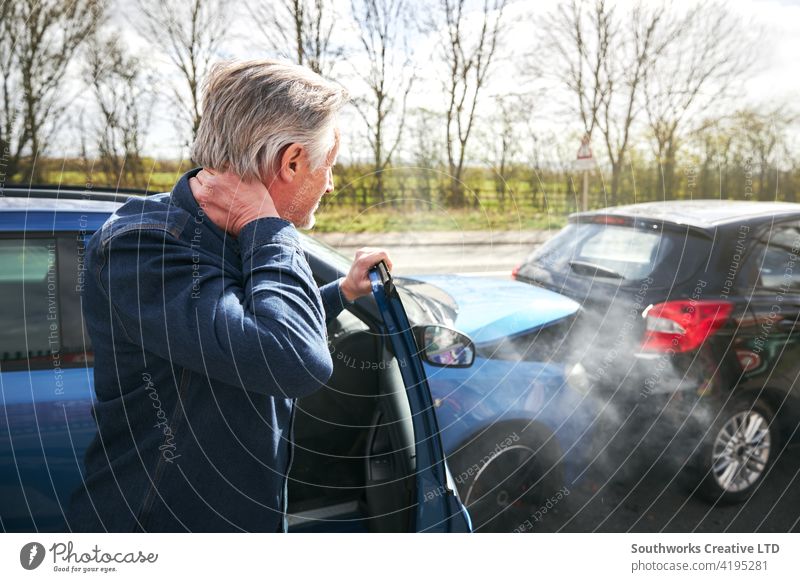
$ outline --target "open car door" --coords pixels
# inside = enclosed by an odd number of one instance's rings
[[[386,332],[398,363],[407,394],[412,420],[416,459],[416,469],[414,477],[414,497],[415,506],[411,529],[418,532],[463,533],[472,531],[469,514],[459,499],[454,482],[447,466],[430,390],[410,324],[400,298],[385,264],[381,262],[369,272],[374,297],[386,328]]]

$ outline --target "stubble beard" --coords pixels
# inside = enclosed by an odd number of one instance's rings
[[[303,230],[309,230],[313,228],[316,223],[316,218],[315,214],[321,202],[321,197],[314,206],[303,216],[302,220],[298,220],[296,223],[296,228]]]
[[[304,230],[311,230],[314,226],[316,222],[316,218],[312,210],[312,213],[306,217],[306,220],[302,224],[298,226],[299,229]]]

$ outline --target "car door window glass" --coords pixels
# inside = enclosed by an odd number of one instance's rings
[[[316,256],[320,258],[339,269],[341,272],[346,273],[349,271],[352,261],[328,245],[310,236],[301,233],[302,240],[305,248]]]
[[[85,326],[81,297],[86,281],[86,272],[85,257],[86,241],[84,235],[80,234],[76,236],[62,236],[57,241],[58,251],[59,300],[60,308],[59,319],[61,335],[62,351],[65,357],[65,364],[78,364],[85,363],[89,365],[93,364],[93,353],[89,336]]]
[[[767,289],[780,289],[794,293],[800,293],[800,263],[797,258],[800,251],[800,224],[789,224],[775,227],[761,238],[757,244],[756,260],[759,265],[759,271],[758,286]]]
[[[58,353],[60,346],[60,335],[58,331],[58,280],[55,238],[30,238],[26,239],[0,239],[0,296],[4,305],[0,319],[0,363],[5,369],[10,364],[30,360],[32,364],[48,361],[52,353]]]

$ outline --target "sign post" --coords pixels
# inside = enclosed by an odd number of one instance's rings
[[[583,181],[581,205],[581,210],[588,211],[588,176],[590,171],[594,169],[595,163],[590,143],[590,136],[587,132],[582,139],[577,155],[575,166],[576,170],[583,171]]]

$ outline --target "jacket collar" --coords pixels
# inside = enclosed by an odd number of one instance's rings
[[[238,256],[239,252],[239,246],[238,242],[235,238],[208,219],[192,194],[189,184],[189,180],[197,175],[203,168],[201,167],[196,167],[183,174],[174,186],[170,196],[172,204],[188,212],[192,217],[195,225],[203,225],[209,230],[214,233],[219,240],[221,247],[221,254],[228,255],[231,251]]]

